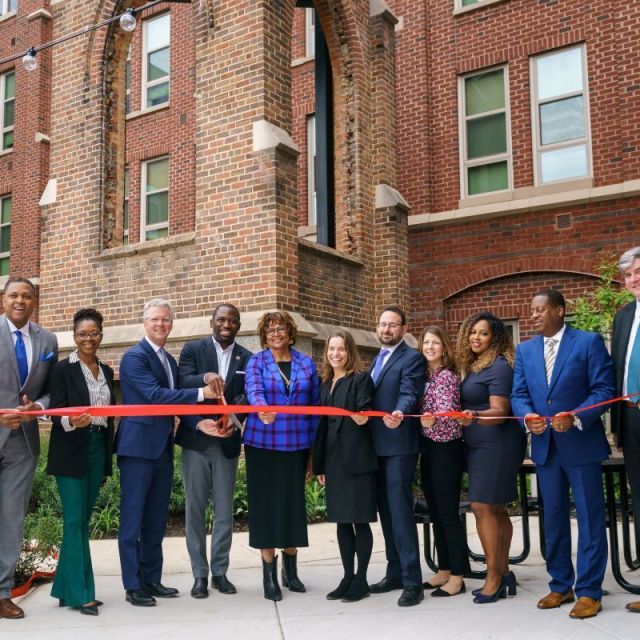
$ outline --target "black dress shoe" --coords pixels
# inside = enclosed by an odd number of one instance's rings
[[[454,593],[450,593],[443,589],[439,587],[431,593],[431,597],[449,597],[466,593],[466,586],[463,580],[461,587],[458,591]]]
[[[376,594],[381,593],[386,593],[394,590],[398,590],[403,588],[402,582],[400,578],[393,578],[385,577],[377,583],[370,586],[370,593]]]
[[[424,591],[422,586],[414,586],[410,587],[405,587],[398,601],[398,606],[405,607],[414,606],[419,604],[424,598]]]
[[[354,578],[352,577],[344,577],[336,588],[326,595],[326,599],[331,600],[337,600],[341,599],[348,590]]]
[[[193,587],[192,588],[190,594],[193,598],[202,599],[209,597],[207,582],[207,578],[195,578]]]
[[[81,614],[95,616],[99,615],[98,607],[97,604],[88,604],[84,605],[77,607]]]
[[[356,577],[351,583],[348,589],[341,599],[342,602],[355,602],[369,596],[370,590],[368,583],[365,578]]]
[[[170,598],[177,597],[179,592],[178,590],[174,588],[166,587],[160,583],[148,583],[143,586],[145,591],[152,596],[159,598]]]
[[[220,576],[212,576],[211,581],[211,587],[217,590],[223,594],[237,594],[237,589],[227,578],[225,574]]]
[[[135,606],[147,607],[156,605],[156,601],[154,597],[149,594],[146,590],[142,589],[137,589],[133,590],[126,590],[126,601],[130,603]]]

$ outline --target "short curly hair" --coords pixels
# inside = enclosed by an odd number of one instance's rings
[[[491,365],[495,360],[497,356],[502,355],[513,368],[515,351],[512,339],[507,331],[505,323],[487,310],[472,315],[462,323],[459,330],[456,343],[456,360],[461,376],[465,378],[469,373],[481,371]],[[472,328],[480,321],[485,321],[489,324],[492,334],[491,344],[487,350],[478,356],[470,349],[469,338]]]
[[[100,331],[104,330],[103,329],[103,317],[101,313],[94,308],[82,308],[77,311],[74,315],[73,320],[74,331],[76,330],[80,322],[87,321],[91,321],[95,322],[98,326]]]
[[[285,311],[277,311],[275,312],[266,312],[259,320],[257,329],[260,342],[262,348],[266,348],[268,344],[266,330],[272,325],[286,325],[291,345],[295,344],[297,337],[297,326],[291,315]]]

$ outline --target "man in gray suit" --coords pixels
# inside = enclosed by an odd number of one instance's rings
[[[2,303],[4,312],[0,317],[0,347],[3,355],[0,361],[0,407],[14,407],[21,411],[42,410],[48,407],[47,381],[51,365],[57,361],[58,349],[56,336],[30,321],[35,305],[36,294],[34,285],[26,278],[10,277],[5,284]],[[15,566],[22,547],[24,519],[29,500],[40,447],[37,419],[14,414],[0,415],[0,618],[16,619],[24,617],[24,611],[10,600],[14,579]]]

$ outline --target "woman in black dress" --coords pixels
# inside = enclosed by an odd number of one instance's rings
[[[313,467],[319,481],[326,486],[327,520],[337,523],[337,537],[345,575],[337,588],[327,595],[328,600],[340,599],[344,602],[356,601],[370,595],[366,575],[373,545],[373,537],[369,522],[376,522],[376,476],[377,462],[370,430],[366,425],[368,418],[359,416],[348,417],[326,416],[321,420],[313,450]],[[351,334],[345,331],[336,331],[329,338],[325,346],[320,404],[355,411],[369,410],[375,387],[369,374],[361,371],[361,361]],[[355,573],[355,556],[359,563]]]
[[[469,481],[468,496],[476,519],[477,529],[487,562],[487,577],[482,588],[474,592],[474,602],[480,604],[489,603],[516,593],[515,576],[509,570],[508,559],[513,530],[506,506],[517,497],[516,478],[525,455],[526,439],[524,432],[515,420],[489,419],[493,417],[510,415],[510,398],[513,375],[514,347],[504,323],[489,312],[481,312],[470,317],[460,327],[456,347],[456,358],[463,381],[460,388],[462,408],[468,417],[458,420],[464,428],[464,433]]]

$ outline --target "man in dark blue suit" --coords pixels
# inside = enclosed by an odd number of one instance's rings
[[[551,288],[537,293],[532,300],[531,315],[534,326],[541,335],[519,345],[516,352],[511,403],[515,415],[524,416],[524,424],[532,433],[531,452],[535,463],[544,506],[547,568],[551,578],[549,585],[550,593],[538,602],[538,608],[551,609],[579,598],[570,613],[570,617],[582,619],[595,616],[601,609],[602,583],[607,562],[604,498],[600,463],[608,457],[609,449],[601,417],[607,407],[582,410],[580,408],[611,399],[615,390],[612,362],[600,335],[574,329],[564,324],[565,300],[561,293]],[[577,578],[571,561],[570,488],[573,495],[578,522]],[[541,416],[551,416],[549,423]]]
[[[118,543],[126,600],[136,606],[154,606],[156,597],[175,597],[179,593],[176,589],[165,587],[161,582],[163,560],[162,543],[166,527],[173,471],[173,446],[174,416],[136,416],[122,418],[116,438],[121,494]],[[191,404],[216,397],[210,386],[194,389],[177,390],[178,371],[175,360],[164,348],[173,325],[173,313],[170,303],[159,298],[146,303],[143,314],[144,339],[125,353],[120,364],[120,382],[123,404]]]
[[[382,312],[377,327],[377,335],[382,347],[369,370],[376,388],[372,409],[389,413],[383,419],[375,418],[370,421],[375,451],[378,457],[378,507],[384,536],[387,561],[386,576],[379,582],[371,586],[371,593],[381,593],[403,588],[398,606],[416,606],[424,597],[423,591],[418,537],[413,511],[413,494],[412,487],[419,451],[419,422],[417,418],[404,418],[404,414],[417,414],[420,395],[424,387],[426,363],[422,355],[407,345],[403,340],[408,328],[404,311],[396,306],[388,306]]]

